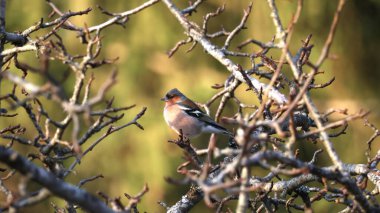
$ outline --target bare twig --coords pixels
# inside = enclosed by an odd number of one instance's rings
[[[128,19],[128,17],[141,11],[159,2],[159,0],[149,0],[143,4],[131,10],[126,11],[121,13],[115,14],[115,16],[107,21],[98,25],[94,26],[88,28],[88,32],[96,32],[100,31],[105,28],[111,25],[116,23],[120,24],[124,24]]]
[[[334,16],[330,29],[328,36],[325,42],[324,46],[320,55],[315,65],[318,68],[323,64],[324,60],[328,57],[329,51],[331,47],[336,30],[341,12],[346,1],[344,0],[339,0],[339,2],[336,10]]]

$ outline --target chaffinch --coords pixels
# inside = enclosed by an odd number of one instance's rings
[[[167,124],[179,135],[181,130],[183,135],[187,138],[195,137],[202,133],[212,133],[223,134],[231,136],[233,135],[223,127],[218,124],[210,117],[199,108],[194,102],[189,99],[177,89],[175,88],[167,93],[161,100],[166,102],[164,110],[164,117]]]

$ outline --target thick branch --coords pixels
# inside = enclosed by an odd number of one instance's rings
[[[75,186],[69,184],[58,178],[51,173],[35,165],[12,150],[8,149],[3,146],[0,146],[0,161],[6,164],[10,167],[15,169],[24,175],[29,177],[36,182],[47,188],[54,194],[68,201],[76,204],[80,206],[85,210],[91,212],[114,212],[109,208],[104,203],[94,196],[83,190],[82,190]]]
[[[177,19],[186,31],[186,34],[203,46],[204,49],[212,56],[227,68],[231,72],[233,73],[234,77],[243,82],[252,84],[257,91],[263,91],[267,86],[256,79],[248,75],[249,82],[247,82],[243,75],[239,70],[239,66],[229,59],[223,50],[212,44],[202,32],[201,28],[193,23],[187,20],[185,16],[181,12],[174,4],[171,0],[163,0],[163,1],[169,9],[170,11]],[[277,90],[272,87],[269,92],[269,97],[277,103],[281,105],[285,104],[288,101],[284,95]]]
[[[187,212],[195,206],[198,202],[202,200],[203,196],[203,194],[199,188],[192,186],[191,186],[190,190],[185,194],[187,195],[182,196],[181,200],[179,200],[176,204],[169,208],[167,210],[168,213]]]

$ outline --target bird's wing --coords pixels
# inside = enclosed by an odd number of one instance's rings
[[[208,125],[213,126],[213,127],[221,130],[222,131],[228,132],[228,130],[216,123],[212,118],[202,111],[199,107],[193,108],[183,105],[179,105],[182,110],[184,110],[184,112],[190,116],[194,117],[202,121]]]
[[[202,112],[202,111],[198,106],[198,105],[191,100],[187,98],[185,100],[177,104],[182,108],[193,109],[195,109]]]

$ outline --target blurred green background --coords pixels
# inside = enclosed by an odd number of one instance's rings
[[[96,75],[92,94],[96,93],[97,88],[110,73],[111,69],[117,67],[119,71],[118,82],[108,94],[108,98],[115,97],[115,106],[125,106],[137,103],[137,107],[127,112],[125,117],[119,124],[127,123],[145,106],[149,107],[147,113],[139,122],[145,127],[144,132],[133,126],[113,134],[99,145],[87,156],[67,180],[76,185],[81,179],[102,173],[106,177],[89,183],[83,187],[93,193],[101,191],[112,197],[122,196],[126,192],[133,195],[139,192],[147,182],[150,190],[139,206],[139,210],[151,212],[165,212],[163,208],[156,203],[161,200],[171,205],[187,190],[187,186],[181,187],[171,185],[165,182],[164,177],[182,178],[176,172],[176,168],[182,161],[182,151],[172,144],[166,143],[177,136],[166,126],[162,116],[163,104],[159,100],[167,90],[176,87],[195,100],[203,103],[217,92],[209,87],[216,83],[223,83],[230,73],[198,45],[191,53],[184,53],[189,46],[182,47],[171,59],[165,53],[174,46],[177,41],[185,38],[182,28],[162,2],[129,18],[125,29],[119,26],[113,26],[102,31],[103,41],[102,58],[120,58],[115,64],[89,71]],[[348,1],[343,11],[331,51],[334,60],[327,60],[322,69],[325,73],[317,78],[319,83],[323,83],[335,76],[337,80],[326,89],[312,92],[315,101],[321,112],[333,107],[340,108],[348,108],[351,114],[362,109],[371,110],[370,121],[380,127],[380,100],[379,96],[380,62],[378,54],[380,47],[380,0],[353,0]],[[308,35],[312,34],[313,51],[310,60],[316,61],[327,35],[334,12],[338,1],[306,1],[299,22],[296,26],[292,41],[291,50],[294,54]],[[143,3],[143,0],[127,1],[82,1],[68,0],[66,1],[53,1],[64,11],[79,11],[91,6],[94,10],[87,16],[76,17],[70,20],[80,26],[91,26],[105,21],[108,17],[100,13],[94,5],[98,4],[112,12],[119,12],[131,9]],[[47,20],[47,15],[52,11],[44,1],[7,1],[6,31],[22,31],[43,17]],[[351,123],[346,135],[332,139],[343,161],[350,163],[366,163],[364,152],[366,148],[366,142],[372,134],[371,130],[363,125],[363,121],[356,121]],[[271,40],[275,32],[266,1],[254,1],[252,13],[247,24],[248,29],[243,31],[233,41],[230,48],[234,49],[241,41],[252,38],[266,42]],[[240,21],[243,11],[251,1],[228,1],[209,0],[204,3],[191,18],[199,22],[206,13],[215,11],[224,1],[227,7],[224,13],[210,22],[210,32],[214,32],[224,26],[226,30],[232,30]],[[84,47],[76,38],[74,33],[60,31],[59,32],[72,55],[84,52]],[[286,26],[296,8],[297,0],[282,0],[277,2],[283,22]],[[322,146],[300,141],[297,146],[301,151],[303,159],[310,159],[314,151]],[[49,201],[53,201],[62,207],[64,203],[58,199],[52,198],[50,200],[26,209],[27,213],[45,210],[53,211]],[[65,65],[52,61],[50,72],[57,76],[62,76],[68,69]],[[40,65],[34,53],[27,53],[19,59],[34,66]],[[55,118],[62,118],[62,110],[53,103],[44,100],[50,107],[50,113]],[[208,135],[193,140],[194,147],[207,147]],[[331,204],[322,201],[312,205],[318,212],[327,210]],[[21,121],[2,117],[0,121],[2,127]],[[22,124],[27,128],[27,134],[34,136],[32,124],[27,121]],[[37,152],[27,147],[15,144],[15,150],[28,152]],[[32,74],[27,79],[37,84],[44,82]],[[248,103],[255,103],[250,96],[240,94],[241,98]],[[248,68],[250,61],[233,58],[237,62]],[[66,83],[68,96],[73,82],[72,75]],[[321,166],[329,163],[326,154],[321,154]],[[189,1],[174,1],[179,7],[185,7]],[[233,115],[234,105],[230,103],[229,108],[225,115]],[[2,92],[9,92],[10,85],[4,82]],[[374,144],[372,154],[379,148],[379,139]],[[259,50],[252,45],[243,49],[247,51]],[[279,51],[271,51],[268,56],[278,57]],[[201,203],[193,212],[199,211],[205,206]],[[215,39],[218,45],[223,44],[224,39]],[[10,182],[6,182],[12,188],[17,188]],[[215,105],[211,109],[215,114]],[[219,139],[222,146],[225,141]],[[39,34],[32,34],[32,39]],[[333,211],[343,208],[339,206]],[[96,140],[98,135],[91,139]]]

